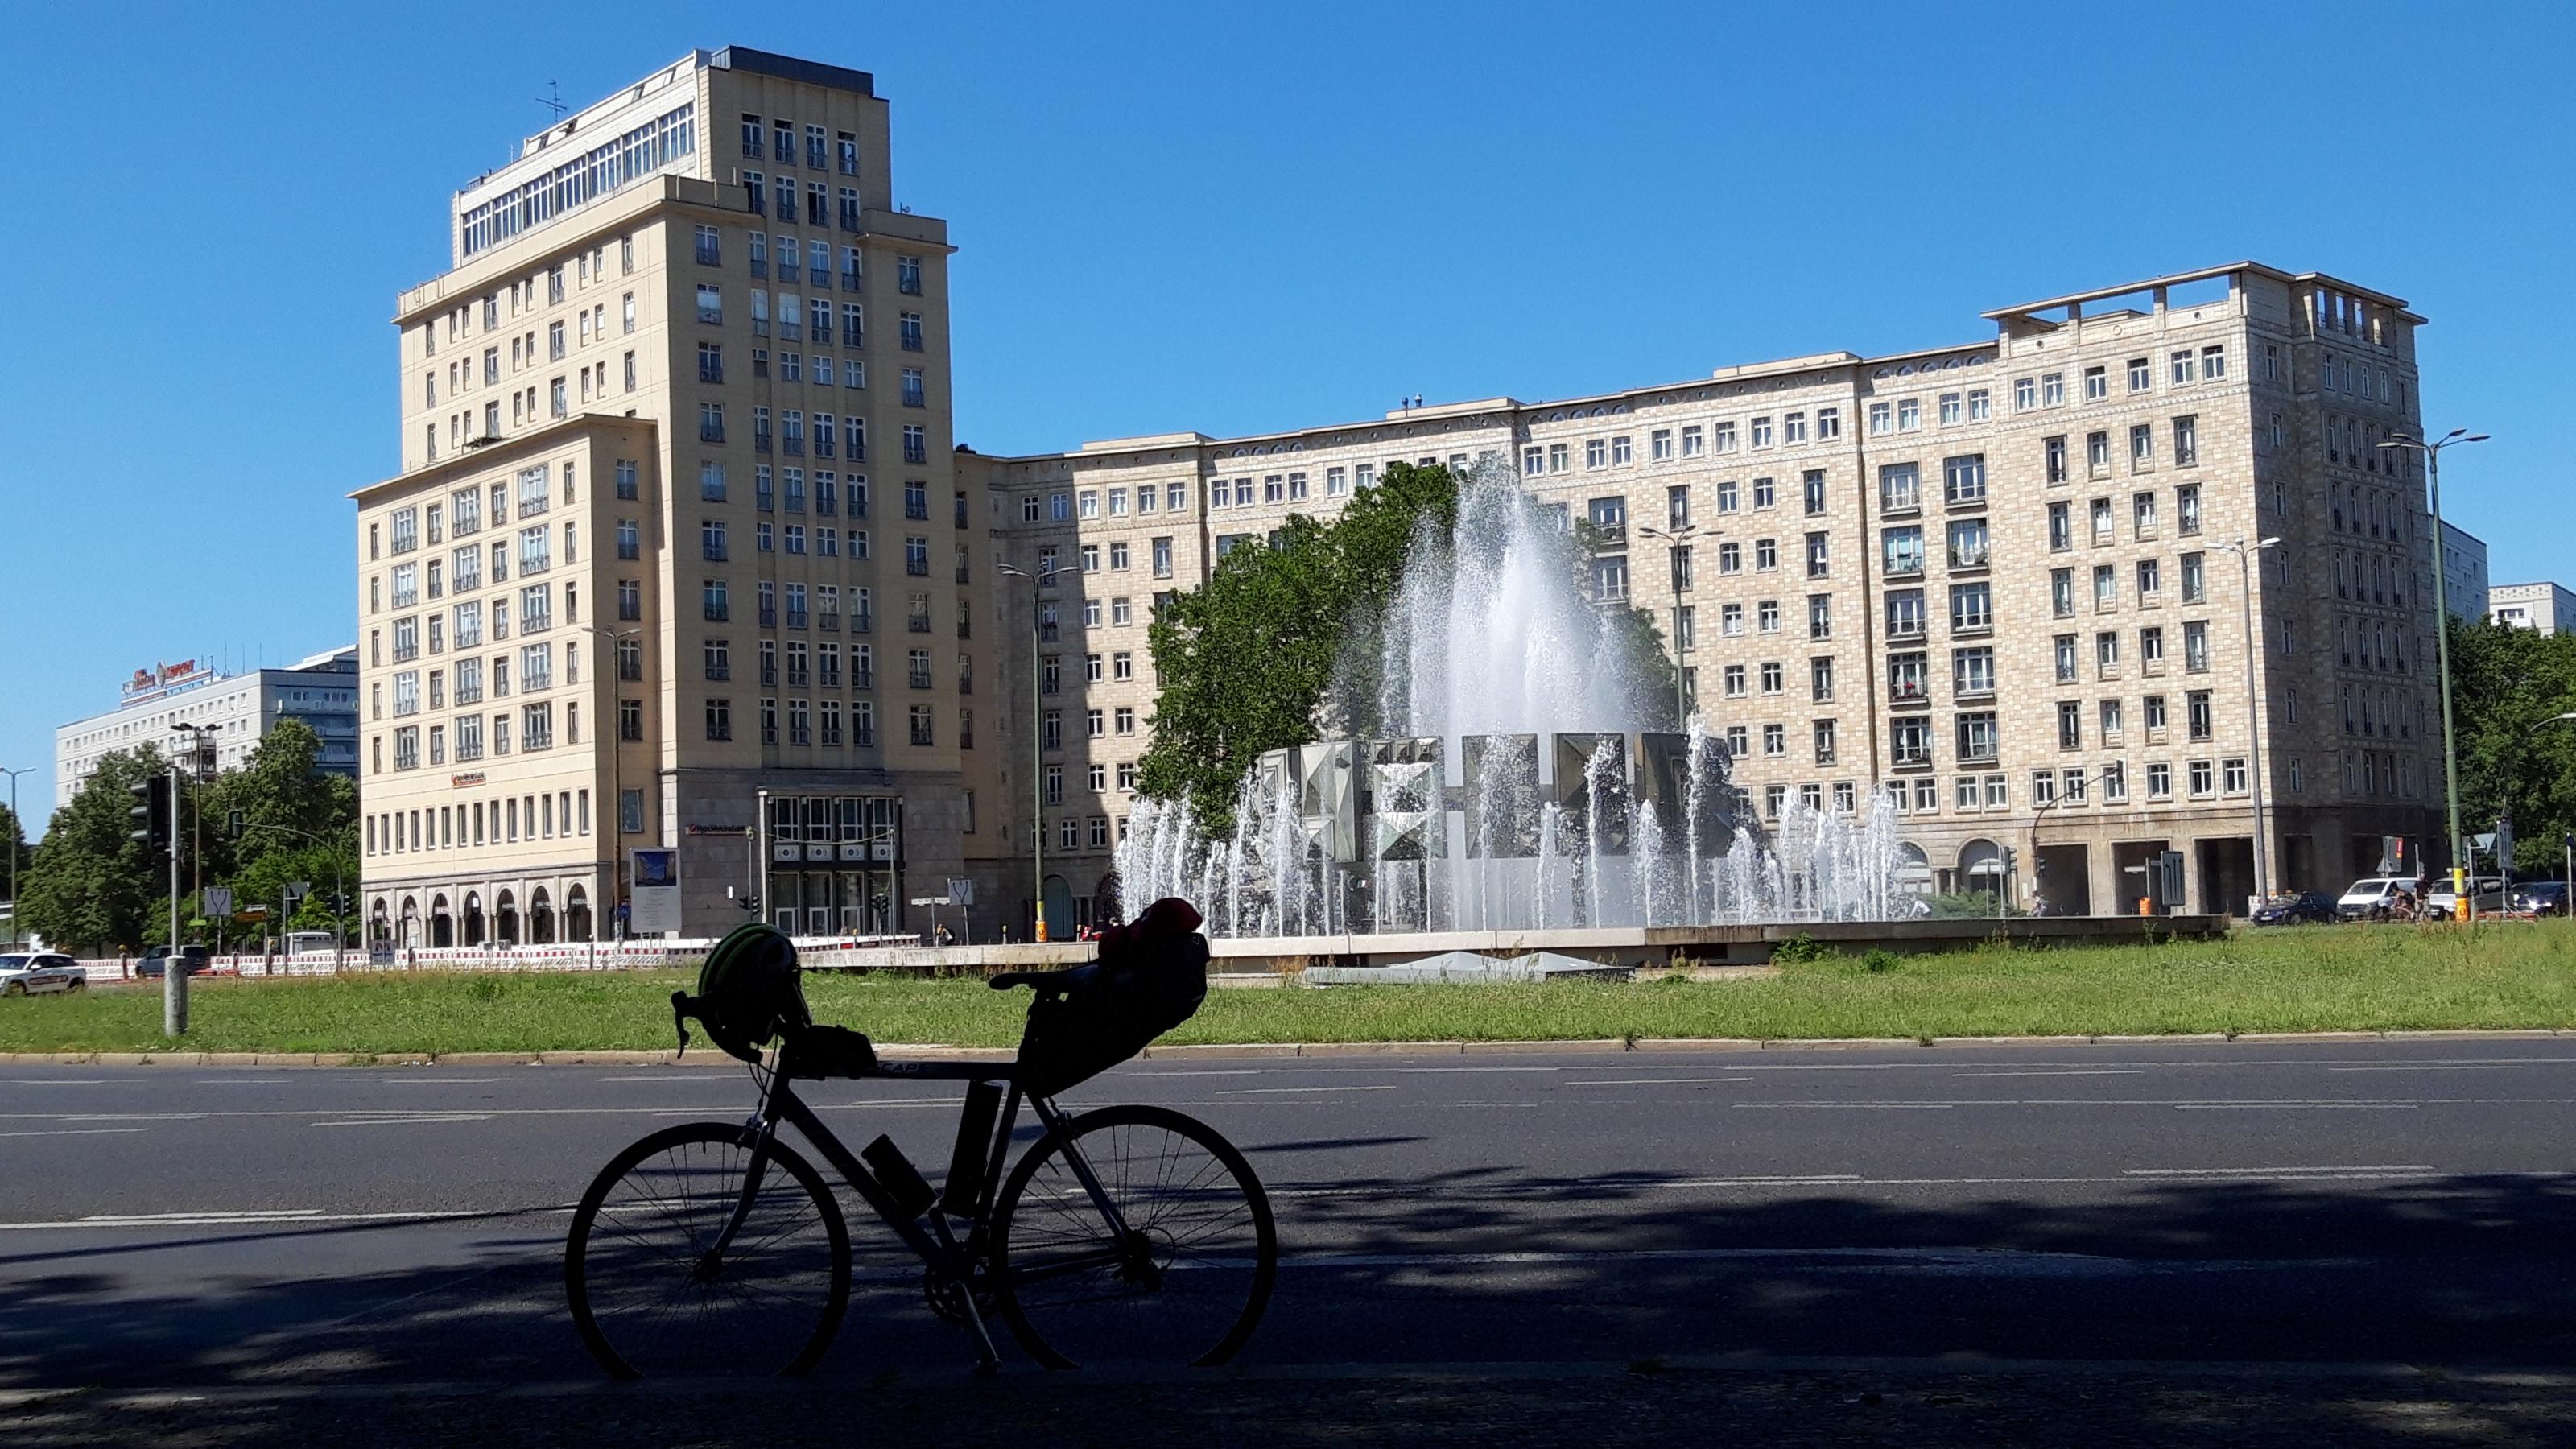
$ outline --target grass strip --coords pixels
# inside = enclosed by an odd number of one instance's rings
[[[2576,1027],[2576,926],[2555,922],[2468,927],[2306,927],[2242,933],[2223,941],[2041,949],[1989,945],[1937,955],[1796,960],[1768,979],[1699,983],[1650,977],[1640,981],[1213,991],[1200,1014],[1164,1040],[1174,1043],[1340,1042],[1722,1037],[1769,1039]],[[687,972],[362,974],[317,979],[194,982],[187,1050],[398,1053],[670,1047],[669,994]],[[1017,1042],[1028,998],[965,979],[814,974],[804,988],[818,1020],[852,1025],[885,1042],[1004,1046]],[[160,991],[151,989],[0,1000],[0,1052],[160,1050]]]

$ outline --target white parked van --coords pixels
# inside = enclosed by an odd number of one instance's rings
[[[2386,919],[2401,893],[2411,894],[2415,885],[2411,878],[2371,877],[2355,880],[2336,902],[2336,918],[2346,921]]]

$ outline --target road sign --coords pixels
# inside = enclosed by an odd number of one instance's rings
[[[971,878],[948,878],[946,882],[946,893],[951,903],[961,906],[970,906],[974,904],[974,884]]]
[[[201,897],[201,910],[211,916],[231,913],[233,907],[233,891],[228,887],[204,887]]]

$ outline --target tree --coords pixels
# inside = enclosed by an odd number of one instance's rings
[[[21,923],[57,947],[76,950],[138,949],[166,897],[167,859],[130,838],[131,785],[167,768],[155,747],[107,753],[70,803],[55,812],[45,836],[34,851],[21,890]]]
[[[1397,594],[1407,561],[1426,538],[1446,538],[1457,523],[1460,484],[1444,466],[1389,463],[1373,487],[1363,490],[1329,523],[1292,515],[1264,546],[1237,547],[1221,560],[1205,585],[1159,606],[1148,636],[1161,686],[1151,724],[1154,738],[1139,767],[1139,789],[1147,795],[1186,800],[1211,830],[1228,830],[1239,782],[1262,753],[1334,734],[1376,734],[1380,659],[1372,634]],[[1674,676],[1651,618],[1642,611],[1614,606],[1612,637],[1632,655],[1636,717],[1660,723],[1674,718]],[[1567,569],[1583,570],[1588,554],[1569,546]]]
[[[2576,827],[2576,722],[2558,722],[2556,715],[2576,710],[2576,635],[2549,634],[2483,621],[2454,621],[2449,626],[2462,830],[2475,835],[2492,829],[2498,816],[2510,816],[2517,845],[2513,866],[2524,872],[2555,874],[2563,864],[2562,837]]]
[[[1375,486],[1360,492],[1330,524],[1292,515],[1264,547],[1238,547],[1225,557],[1202,588],[1175,596],[1158,608],[1148,636],[1160,682],[1151,744],[1140,765],[1139,786],[1147,794],[1190,801],[1200,817],[1221,827],[1230,820],[1236,787],[1260,753],[1314,739],[1317,712],[1335,676],[1351,621],[1381,613],[1395,590],[1418,529],[1447,530],[1455,521],[1459,485],[1444,467],[1390,463]]]

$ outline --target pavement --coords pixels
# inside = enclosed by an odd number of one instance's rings
[[[1001,1380],[969,1383],[966,1335],[934,1320],[899,1276],[859,1300],[824,1366],[805,1384],[606,1386],[580,1349],[561,1304],[560,1247],[570,1202],[619,1145],[672,1120],[739,1120],[754,1096],[740,1068],[707,1066],[129,1067],[0,1063],[0,1437],[12,1442],[276,1443],[364,1429],[524,1443],[636,1435],[672,1443],[846,1436],[853,1415],[922,1442],[1093,1442],[1166,1428],[1230,1443],[1336,1443],[1391,1434],[1469,1442],[1654,1442],[1681,1425],[1797,1443],[2187,1442],[2576,1443],[2576,1039],[2093,1042],[1860,1048],[1156,1057],[1086,1084],[1073,1099],[1167,1103],[1204,1117],[1246,1147],[1275,1197],[1284,1257],[1277,1300],[1238,1367],[1213,1373],[1046,1375],[1006,1346]],[[945,1162],[955,1096],[931,1084],[830,1083],[807,1094],[853,1146],[885,1130],[925,1165]],[[862,1268],[892,1265],[882,1233],[858,1232]]]

